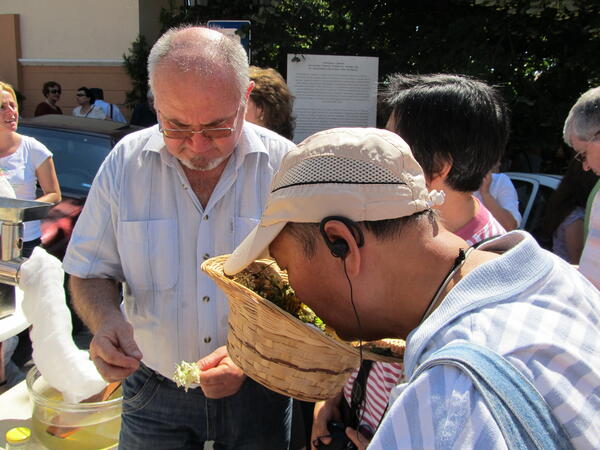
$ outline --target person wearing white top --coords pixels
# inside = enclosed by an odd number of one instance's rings
[[[18,105],[15,91],[9,84],[0,81],[0,178],[2,178],[3,192],[9,196],[27,200],[37,200],[52,203],[56,203],[62,200],[51,151],[34,138],[17,133],[19,116]],[[0,387],[4,384],[10,387],[20,381],[25,376],[10,359],[10,352],[3,353],[3,343],[0,341]],[[41,243],[41,234],[40,221],[29,221],[24,223],[21,256],[29,257],[35,247]],[[43,192],[41,196],[37,197],[37,188],[38,182]]]
[[[284,154],[295,145],[267,129],[244,122],[246,103],[253,86],[248,77],[248,57],[238,41],[203,26],[169,30],[155,44],[149,55],[149,74],[160,124],[126,136],[110,153],[97,174],[67,250],[63,268],[70,274],[74,306],[94,335],[90,345],[90,356],[105,380],[123,380],[123,412],[119,447],[130,449],[202,448],[204,441],[212,440],[222,448],[287,448],[290,440],[290,399],[249,380],[229,357],[225,346],[228,328],[228,303],[224,294],[199,267],[206,258],[231,252],[259,220],[273,176]],[[201,385],[186,392],[173,382],[175,366],[183,360],[197,363],[202,371]],[[119,308],[121,297],[116,282],[124,282],[123,305]]]
[[[99,88],[90,88],[89,91],[90,94],[94,100],[94,105],[104,111],[106,119],[114,121],[123,123],[127,123],[126,119],[121,112],[117,105],[104,101],[104,95],[103,90]]]
[[[479,199],[508,232],[519,227],[522,219],[519,209],[519,204],[518,195],[512,182],[506,174],[502,173],[495,173],[496,167],[492,172],[488,173],[484,179],[478,191],[473,193]]]
[[[105,111],[100,107],[92,103],[92,97],[88,88],[86,87],[80,87],[76,94],[76,99],[79,105],[73,109],[72,116],[80,117],[100,119],[105,119],[106,115]]]
[[[0,154],[0,176],[6,177],[14,189],[17,198],[27,200],[35,200],[52,203],[57,203],[62,199],[51,151],[36,139],[17,133],[19,115],[15,92],[7,83],[0,82]],[[24,223],[24,256],[29,256],[34,246],[40,243],[41,230],[39,221],[33,221]],[[37,188],[38,182],[43,192],[41,196],[37,197]]]

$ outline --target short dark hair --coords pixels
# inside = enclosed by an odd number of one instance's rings
[[[60,91],[62,91],[62,88],[60,84],[54,81],[48,81],[43,84],[43,95],[46,96],[50,93],[49,92],[50,88],[55,87],[55,86],[59,88]]]
[[[427,177],[431,177],[439,171],[443,163],[450,162],[452,166],[446,181],[452,189],[462,192],[470,192],[478,190],[483,178],[503,156],[509,133],[509,119],[507,107],[498,90],[476,79],[460,75],[442,74],[420,75],[394,74],[387,79],[387,87],[383,95],[384,100],[391,109],[391,114],[395,122],[395,130],[409,145],[416,159],[422,167]]]
[[[437,217],[437,212],[432,209],[428,209],[408,216],[392,219],[388,219],[376,221],[371,221],[357,222],[358,226],[363,228],[371,233],[379,240],[388,240],[398,236],[407,225],[412,224],[420,220],[427,219],[431,222]],[[302,244],[303,250],[305,256],[310,259],[314,256],[316,249],[316,243],[319,238],[320,234],[319,228],[321,224],[315,223],[289,223],[283,228]]]
[[[93,98],[93,100],[98,100],[96,99],[104,100],[104,96],[103,91],[101,88],[89,88],[89,93],[91,94],[91,98]]]
[[[92,94],[90,91],[90,89],[84,86],[77,88],[77,92],[82,91],[84,92],[85,96],[91,99],[91,103],[93,103],[94,99]]]

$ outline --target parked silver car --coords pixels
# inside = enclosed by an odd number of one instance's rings
[[[519,200],[519,209],[522,215],[522,220],[519,228],[530,232],[544,246],[545,243],[540,241],[540,233],[543,222],[548,199],[560,183],[562,176],[558,175],[535,173],[513,172],[507,172],[517,192]]]

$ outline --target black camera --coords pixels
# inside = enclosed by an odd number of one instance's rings
[[[356,450],[356,446],[350,440],[347,436],[345,432],[346,427],[343,423],[335,421],[331,421],[327,424],[331,439],[331,442],[327,445],[321,443],[316,447],[320,449],[337,450]]]

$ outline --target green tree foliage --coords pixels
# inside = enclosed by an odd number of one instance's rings
[[[136,103],[145,101],[148,89],[148,79],[147,62],[150,48],[144,36],[140,34],[130,47],[127,54],[123,54],[124,66],[125,70],[132,80],[132,90],[126,93],[126,103],[129,107],[133,107]]]
[[[303,53],[378,56],[380,81],[395,72],[427,73],[438,72],[460,73],[477,77],[501,88],[512,111],[512,133],[508,152],[514,159],[519,153],[530,152],[540,154],[547,162],[545,170],[559,171],[554,154],[562,144],[562,124],[570,107],[580,94],[590,87],[600,84],[600,3],[583,0],[424,0],[416,2],[397,0],[238,0],[222,1],[202,0],[200,5],[190,7],[172,6],[160,13],[164,29],[181,24],[202,24],[212,19],[244,19],[252,21],[251,51],[253,65],[274,67],[285,76],[287,53]]]

